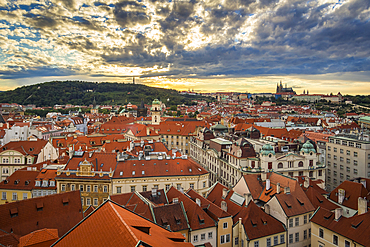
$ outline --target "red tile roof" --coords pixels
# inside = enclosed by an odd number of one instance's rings
[[[26,235],[20,238],[18,247],[36,246],[39,247],[47,247],[54,243],[59,238],[57,229],[40,229],[42,230],[37,230]]]
[[[60,239],[53,246],[59,247],[62,246],[120,246],[133,246],[149,245],[154,247],[173,246],[192,246],[191,243],[180,242],[186,239],[181,235],[183,234],[171,232],[154,223],[153,223],[138,215],[108,200],[77,225],[67,234]]]
[[[317,190],[310,186],[305,192],[307,196],[311,202],[313,206],[317,209],[319,207],[327,209],[331,211],[338,207],[340,207],[330,201],[326,198]]]
[[[31,233],[33,231],[45,228],[58,229],[59,234],[63,235],[83,218],[83,213],[81,204],[80,191],[73,191],[64,193],[29,199],[11,203],[0,205],[0,228],[8,232],[13,232],[21,236]]]
[[[182,202],[184,206],[185,210],[187,214],[189,224],[191,229],[194,230],[202,229],[210,227],[215,227],[216,225],[215,221],[197,205],[194,201],[187,196],[182,193],[172,186],[167,193],[167,197],[170,203],[174,203],[174,198],[178,198],[178,202]]]
[[[370,237],[369,239],[370,231],[370,211],[366,213],[348,218],[342,217],[338,220],[335,220],[335,214],[324,208],[319,208],[315,213],[311,219],[311,223],[312,222],[319,225],[332,231],[356,242],[364,246],[370,246]]]
[[[22,141],[10,142],[2,147],[0,152],[7,150],[15,150],[23,154],[24,155],[33,155],[37,156],[44,147],[48,142],[47,140],[43,140],[39,139],[36,141]]]
[[[18,170],[11,175],[0,183],[0,189],[13,190],[27,190],[31,191],[33,188],[35,184],[35,180],[38,175],[39,175],[39,171],[30,171],[22,169],[23,170]]]
[[[338,189],[344,189],[345,191],[345,198],[343,201],[342,205],[356,210],[358,209],[358,197],[367,197],[368,193],[369,193],[362,183],[359,183],[346,180],[346,181],[343,182],[336,188],[330,193],[329,198],[331,200],[338,203]]]
[[[242,223],[244,227],[245,233],[250,241],[251,240],[260,238],[276,234],[285,232],[284,225],[279,221],[266,213],[260,208],[251,200],[247,207],[242,207],[239,213],[235,215],[233,221],[235,225],[238,222],[239,218],[242,218]]]

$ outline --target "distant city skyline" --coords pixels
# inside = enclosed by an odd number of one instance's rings
[[[132,1],[103,0],[99,1],[48,1],[18,0],[14,1],[0,0],[0,91],[10,90],[20,86],[56,80],[74,80],[120,82],[130,82],[135,75],[139,82],[151,86],[184,90],[193,89],[200,92],[232,91],[257,93],[262,92],[275,92],[276,84],[281,80],[299,94],[306,90],[312,93],[370,94],[370,2],[362,0],[321,0],[311,1],[297,0],[249,1],[236,0],[210,1],[206,0],[194,1],[152,1],[148,0]]]

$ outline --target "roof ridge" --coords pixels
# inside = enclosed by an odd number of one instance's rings
[[[123,224],[133,237],[136,241],[137,242],[139,242],[139,240],[136,236],[132,231],[125,221],[123,220],[121,216],[115,208],[114,208],[112,203],[108,203],[109,205],[113,210],[116,215],[120,220]]]

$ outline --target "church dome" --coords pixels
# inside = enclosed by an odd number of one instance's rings
[[[270,144],[266,144],[264,145],[263,145],[261,153],[261,155],[269,155],[270,153],[274,155],[275,155],[275,152],[273,148]]]
[[[153,100],[152,105],[157,105],[155,104],[160,105],[160,101],[158,99],[154,99],[156,100]]]
[[[302,147],[301,152],[308,153],[312,152],[315,153],[316,153],[316,151],[313,144],[309,141],[307,139],[306,143],[304,143]]]

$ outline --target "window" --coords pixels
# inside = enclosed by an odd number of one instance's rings
[[[331,146],[328,146],[328,151],[331,151]]]
[[[122,187],[116,187],[117,193],[123,193],[121,191]]]
[[[340,149],[340,153],[343,154],[344,150],[342,149]]]
[[[279,162],[278,164],[278,168],[283,168],[283,163]]]
[[[85,191],[83,189],[83,185],[80,185],[80,191]]]
[[[344,166],[342,165],[340,165],[340,170],[343,170],[344,168]]]
[[[289,234],[289,243],[293,243],[293,234]]]
[[[194,235],[193,238],[193,242],[198,242],[198,235]]]
[[[338,236],[334,235],[333,236],[333,243],[334,245],[338,245]]]
[[[208,234],[208,239],[212,239],[213,238],[213,234],[214,233],[210,232]]]
[[[354,165],[358,166],[356,165],[358,164],[357,160],[354,160]]]
[[[319,228],[319,236],[320,238],[324,238],[324,233],[323,229]]]
[[[201,233],[201,240],[205,240],[206,239],[205,234],[204,232],[202,235]]]
[[[23,193],[23,200],[27,199],[28,197],[27,193]]]
[[[94,192],[98,192],[98,186],[96,185],[94,185]]]
[[[354,152],[354,157],[358,157],[358,153],[356,152]]]
[[[354,174],[357,174],[358,172],[357,168],[356,170],[355,168],[353,171]]]
[[[340,157],[340,161],[343,162],[344,160],[344,158],[342,157]]]
[[[334,148],[334,152],[337,152],[337,148],[335,146]]]
[[[303,167],[303,162],[301,160],[298,164],[298,167]]]
[[[223,224],[223,229],[229,228],[228,227],[228,223],[226,222],[224,223]]]
[[[328,154],[328,158],[330,159],[331,158],[331,154]]]
[[[259,247],[259,241],[255,241],[254,243],[254,247]]]
[[[194,183],[191,183],[190,185],[190,189],[194,189]]]
[[[89,192],[91,192],[91,186],[89,185],[86,186],[86,191]]]
[[[17,198],[17,193],[15,192],[13,192],[12,195],[12,200],[15,201],[19,198]]]
[[[227,235],[221,235],[220,240],[221,244],[230,242],[230,234],[225,234]]]
[[[142,188],[142,190],[143,192],[147,191],[147,185],[143,185]]]
[[[6,192],[2,192],[2,200],[6,200],[7,199],[7,195]]]
[[[278,245],[278,236],[274,236],[274,245]]]
[[[299,217],[296,217],[295,220],[295,226],[299,226]]]
[[[266,241],[266,245],[267,247],[271,247],[271,238],[267,238]]]
[[[304,230],[304,239],[307,239],[307,230]]]
[[[170,188],[170,184],[166,184],[165,187],[165,188],[167,192]]]
[[[311,228],[309,228],[308,231],[308,237],[311,238]],[[311,216],[310,215],[310,217],[311,217]]]
[[[335,161],[336,159],[337,161],[337,156],[336,155],[333,156]]]
[[[361,148],[361,144],[357,143],[356,144],[356,148]]]
[[[239,238],[237,237],[235,237],[234,241],[234,245],[238,245],[239,241]]]
[[[65,191],[65,184],[62,184],[61,187],[61,191]]]
[[[308,223],[307,222],[307,215],[304,215],[304,224]]]
[[[9,163],[9,159],[7,158],[3,158],[3,163]]]
[[[299,242],[299,232],[298,232],[296,233],[295,234],[295,242]]]
[[[94,206],[98,206],[98,198],[94,198]]]
[[[181,184],[177,184],[177,190],[181,190]]]
[[[350,159],[347,158],[346,161],[347,164],[350,164]]]
[[[346,240],[345,241],[345,247],[350,247],[350,242]]]
[[[293,219],[291,219],[293,218],[289,219],[289,228],[293,227]]]
[[[207,187],[206,186],[206,182],[203,182],[203,188]]]
[[[348,149],[346,152],[347,155],[350,155],[350,151]]]
[[[282,234],[280,236],[280,244],[286,243],[285,242],[285,236],[286,235]]]
[[[91,205],[91,199],[90,198],[86,198],[86,205],[89,206]]]
[[[108,192],[108,186],[104,186],[103,188],[103,192],[106,193]]]
[[[131,192],[135,192],[135,186],[131,186]]]

